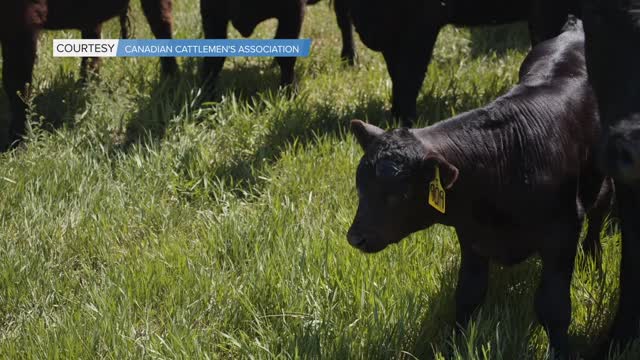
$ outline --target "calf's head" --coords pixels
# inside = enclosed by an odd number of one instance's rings
[[[434,180],[436,166],[439,170],[442,186],[447,189],[453,186],[458,176],[458,169],[440,155],[431,151],[408,129],[401,129],[385,132],[381,129],[354,119],[351,124],[352,131],[365,152],[357,169],[356,180],[359,202],[356,215],[347,235],[348,243],[364,252],[371,253],[381,251],[390,244],[398,242],[412,233],[436,223],[441,215],[428,204],[429,183]]]
[[[597,95],[603,130],[600,153],[602,166],[606,172],[617,179],[627,183],[635,183],[640,181],[640,39],[640,0],[584,0],[584,24],[586,39],[586,52],[589,77]]]

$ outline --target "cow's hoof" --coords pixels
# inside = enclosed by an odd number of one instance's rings
[[[178,74],[179,70],[176,59],[172,59],[172,61],[163,61],[161,64],[161,69],[162,67],[161,73],[163,78],[168,78],[173,76],[174,75]]]
[[[297,95],[299,91],[299,86],[297,80],[293,79],[295,80],[285,82],[281,82],[279,88],[286,96],[291,97]]]
[[[356,65],[357,61],[357,57],[355,53],[344,53],[344,51],[341,55],[342,62],[352,67]]]

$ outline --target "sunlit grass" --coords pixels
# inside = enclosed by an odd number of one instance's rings
[[[334,17],[326,3],[310,8],[302,36],[313,38],[312,57],[298,61],[299,93],[294,99],[277,89],[279,72],[270,59],[229,59],[221,77],[214,103],[205,102],[197,75],[199,61],[180,59],[181,75],[161,81],[157,59],[105,59],[99,78],[84,87],[78,81],[79,60],[51,58],[51,40],[55,37],[78,37],[77,31],[47,33],[41,36],[39,61],[35,71],[32,132],[23,147],[0,158],[0,358],[294,358],[361,359],[414,358],[499,359],[544,358],[548,340],[533,315],[532,300],[540,269],[536,259],[510,269],[493,268],[488,299],[464,335],[453,336],[453,295],[460,256],[454,230],[438,225],[376,255],[363,255],[349,246],[344,236],[355,212],[354,173],[361,151],[347,131],[349,119],[360,118],[388,127],[391,84],[382,57],[358,43],[359,63],[354,69],[339,63],[340,38]],[[444,30],[419,99],[420,124],[432,123],[486,103],[516,83],[518,67],[528,49],[526,32],[522,26],[488,31]],[[584,356],[590,355],[613,315],[617,293],[619,235],[604,236],[604,277],[581,257],[573,283],[572,346]],[[201,37],[197,0],[175,1],[176,38]],[[133,15],[135,38],[150,38],[149,30],[136,3]],[[255,37],[272,37],[274,21],[260,25]],[[107,38],[119,35],[118,22],[109,22],[103,36]],[[7,104],[0,95],[0,116],[6,120]]]

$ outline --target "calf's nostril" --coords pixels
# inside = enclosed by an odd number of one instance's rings
[[[348,236],[348,240],[351,245],[357,247],[365,242],[365,238],[366,237],[355,234],[349,234]]]

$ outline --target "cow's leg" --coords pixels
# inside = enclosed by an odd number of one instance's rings
[[[351,65],[355,64],[356,55],[354,42],[353,27],[351,22],[347,0],[334,0],[334,9],[336,14],[337,22],[341,32],[342,38],[342,45],[341,58],[346,61]]]
[[[130,37],[131,28],[131,24],[129,16],[130,6],[127,6],[124,10],[119,16],[119,20],[121,29],[121,38],[124,39],[129,39]]]
[[[557,36],[562,32],[562,29],[567,20],[569,13],[569,7],[565,1],[549,0],[532,1],[532,8],[529,19],[529,29],[532,46],[534,46],[539,43]]]
[[[637,337],[640,324],[640,262],[638,258],[640,251],[640,222],[638,218],[640,211],[640,194],[637,187],[631,186],[616,180],[615,185],[616,195],[622,230],[622,256],[620,272],[620,296],[617,314],[611,329],[611,341],[623,346]]]
[[[200,0],[201,8],[202,25],[205,39],[227,39],[227,30],[229,19],[227,1]],[[210,84],[213,85],[223,67],[226,57],[205,57],[203,63],[202,74],[204,81],[210,81]]]
[[[153,33],[157,39],[172,39],[172,0],[141,0],[143,11]],[[178,69],[177,63],[175,57],[163,57],[160,59],[163,74],[168,75],[176,73]]]
[[[83,57],[81,62],[80,77],[85,82],[90,74],[97,74],[101,63],[101,58],[97,58]],[[92,28],[82,29],[81,31],[81,35],[83,39],[101,39],[101,34],[102,24],[98,24]]]
[[[547,333],[551,350],[556,357],[566,358],[569,354],[568,331],[571,319],[571,309],[570,286],[573,272],[579,232],[581,225],[577,218],[574,225],[563,224],[550,230],[550,235],[549,244],[554,244],[552,249],[547,249],[540,252],[543,263],[542,277],[535,298],[535,308],[538,319]]]
[[[582,244],[583,250],[585,254],[594,258],[599,269],[601,269],[602,255],[602,248],[600,236],[607,216],[611,210],[614,194],[614,189],[612,180],[610,178],[606,178],[602,183],[597,198],[593,202],[591,208],[587,210],[588,224],[587,233]]]
[[[488,284],[488,275],[489,269],[488,260],[482,257],[478,254],[468,245],[461,241],[461,265],[459,270],[457,287],[455,295],[456,305],[456,321],[459,326],[466,326],[472,314],[483,301],[486,295]]]
[[[429,63],[431,59],[433,48],[437,37],[438,31],[434,30],[423,33],[424,37],[417,41],[408,40],[401,42],[412,47],[400,47],[383,51],[384,56],[392,82],[392,112],[394,117],[400,120],[402,126],[407,127],[411,127],[416,117],[417,112],[416,105],[418,95],[423,83]]]
[[[37,32],[24,31],[15,33],[9,38],[2,41],[3,73],[3,85],[9,99],[9,103],[12,114],[9,129],[9,143],[12,144],[20,140],[25,133],[26,117],[26,106],[21,96],[28,97],[26,84],[32,81],[33,68],[36,56],[37,38]]]
[[[295,39],[299,38],[305,13],[305,2],[298,1],[295,5],[288,9],[278,17],[278,25],[275,37],[277,39]],[[283,87],[294,85],[295,87],[295,69],[296,57],[277,57],[276,60],[278,63],[281,70],[281,80],[280,85]]]

